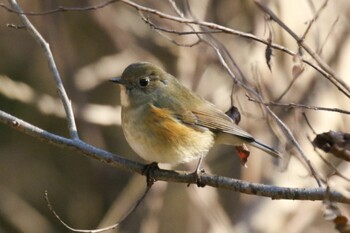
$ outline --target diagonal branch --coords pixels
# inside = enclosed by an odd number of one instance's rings
[[[20,19],[28,31],[35,40],[42,48],[44,52],[47,59],[50,71],[52,74],[56,83],[57,90],[60,97],[66,113],[68,121],[68,125],[69,131],[71,138],[75,139],[79,139],[73,112],[70,99],[68,97],[64,87],[59,73],[56,65],[49,45],[24,14],[19,14]],[[16,0],[9,0],[12,7],[18,12],[23,12],[19,5],[17,4]]]
[[[266,106],[273,106],[284,107],[289,109],[296,108],[300,108],[318,111],[327,111],[340,113],[350,115],[350,111],[345,110],[337,108],[331,108],[315,106],[301,104],[295,103],[283,103],[271,101],[269,102],[263,102],[256,99],[254,99],[249,96],[247,96],[248,100],[254,102],[262,104]]]
[[[325,0],[324,2],[315,14],[311,21],[309,23],[304,33],[300,39],[302,40],[300,41],[304,41],[306,37],[312,26],[316,21],[323,10],[324,10],[328,3],[328,0]]]

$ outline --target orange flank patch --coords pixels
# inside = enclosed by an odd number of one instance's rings
[[[130,122],[130,127],[134,127],[131,134],[127,134],[127,139],[133,147],[136,152],[146,160],[168,163],[178,163],[187,162],[198,158],[202,155],[205,155],[209,149],[214,145],[214,134],[210,130],[200,131],[185,124],[175,118],[169,109],[158,108],[150,104],[148,109],[143,112],[142,119],[138,119],[143,122]],[[136,127],[136,123],[140,123],[140,125]]]
[[[183,124],[175,119],[174,118],[170,110],[158,108],[152,105],[151,110],[152,114],[150,114],[147,120],[152,126],[153,124],[152,130],[154,134],[165,139],[168,141],[174,141],[195,140],[199,140],[192,137],[196,137],[199,132],[196,130]]]

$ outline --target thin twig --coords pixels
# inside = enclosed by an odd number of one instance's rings
[[[317,52],[318,54],[322,54],[323,50],[324,47],[330,37],[330,36],[334,30],[335,29],[335,25],[337,24],[339,20],[339,16],[337,16],[337,17],[334,22],[333,22],[329,31],[326,37],[320,47],[318,51]]]
[[[336,175],[344,179],[345,180],[350,182],[350,178],[347,177],[340,172],[335,165],[334,165],[321,155],[317,149],[318,148],[314,146],[314,150],[324,163],[328,166],[333,169],[333,175]],[[313,145],[311,138],[308,135],[307,138],[311,145]]]
[[[250,96],[247,96],[249,101],[250,101],[262,104],[268,106],[274,106],[290,108],[290,109],[295,108],[300,108],[318,111],[325,111],[336,112],[344,114],[350,115],[350,111],[345,110],[337,108],[330,108],[322,107],[307,105],[300,104],[294,103],[287,103],[269,102],[263,102],[259,100],[251,98]]]
[[[168,36],[161,32],[174,33],[175,33],[179,35],[193,35],[194,33],[193,31],[187,32],[179,32],[179,31],[162,28],[156,25],[149,20],[151,19],[146,18],[142,13],[140,10],[139,13],[141,17],[141,19],[153,29],[160,35],[173,43],[177,46],[188,47],[192,47],[199,44],[202,41],[199,39],[193,43],[189,44],[180,43],[174,40]],[[197,34],[204,33],[206,32],[196,32]]]
[[[39,16],[48,15],[56,13],[72,11],[86,11],[97,10],[105,7],[118,1],[120,0],[110,0],[108,1],[107,1],[98,5],[85,7],[66,7],[60,6],[55,9],[41,12],[23,12],[22,10],[18,9],[15,8],[15,9],[10,8],[4,4],[2,3],[0,3],[0,7],[1,7],[12,13],[14,13],[22,15],[35,16]]]
[[[47,190],[44,194],[44,195],[47,205],[49,209],[52,213],[60,222],[63,226],[70,230],[74,232],[85,233],[98,233],[107,231],[115,229],[121,224],[125,221],[125,219],[133,213],[144,199],[148,193],[151,188],[151,186],[147,186],[146,189],[142,195],[136,202],[132,208],[118,221],[118,223],[111,225],[107,227],[96,229],[90,230],[92,229],[86,230],[88,229],[77,229],[70,226],[64,221],[62,219],[56,212],[53,207],[49,199]]]
[[[345,180],[350,182],[350,179],[344,175],[331,163],[325,159],[322,155],[318,153],[318,154],[322,161],[326,164],[331,168],[333,169],[334,175],[336,175],[344,179]]]
[[[316,131],[314,130],[309,120],[308,121],[308,117],[307,117],[305,112],[303,112],[302,115],[304,118],[307,124],[315,136],[316,135],[317,135]]]
[[[32,24],[24,14],[19,14],[19,16],[27,30],[35,40],[42,48],[46,57],[48,62],[49,68],[53,76],[56,83],[56,87],[61,100],[65,110],[68,122],[68,126],[70,135],[72,139],[79,139],[75,121],[73,110],[71,104],[71,102],[68,97],[64,87],[59,73],[49,45],[42,36]],[[9,0],[12,7],[17,12],[22,12],[22,10],[15,0]]]
[[[306,37],[307,34],[316,20],[317,20],[322,11],[324,10],[328,3],[328,0],[325,0],[323,4],[320,7],[312,19],[309,23],[304,33],[300,39],[302,40],[300,41],[304,41]]]
[[[289,92],[293,85],[300,76],[296,76],[298,77],[293,77],[293,78],[287,87],[280,95],[280,96],[275,99],[275,101],[279,101]]]
[[[320,35],[319,28],[317,24],[314,24],[315,29],[314,30],[315,34],[314,38],[315,42],[315,47],[318,48],[320,47]],[[311,11],[315,16],[316,12],[317,11],[314,3],[313,0],[306,0],[307,4],[308,4]]]
[[[308,158],[300,145],[293,135],[291,131],[283,121],[268,107],[265,108],[276,121],[284,133],[287,137],[294,145],[297,149],[301,156],[302,160],[306,163],[315,179],[319,187],[321,187],[321,183],[320,181],[322,178],[314,168],[311,162]]]
[[[142,20],[147,24],[153,29],[154,29],[168,33],[180,35],[188,35],[205,34],[211,34],[222,33],[222,31],[221,30],[217,30],[199,31],[194,30],[192,31],[180,31],[172,29],[170,29],[158,26],[159,25],[156,25],[143,15],[140,16],[142,16]]]

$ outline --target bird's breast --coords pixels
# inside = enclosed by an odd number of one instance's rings
[[[165,163],[176,163],[187,162],[200,157],[201,155],[205,155],[214,143],[214,135],[210,130],[202,131],[197,130],[189,126],[174,118],[172,112],[165,108],[158,108],[152,105],[146,105],[131,109],[130,107],[122,109],[122,124],[125,136],[128,142],[135,152],[147,161]]]

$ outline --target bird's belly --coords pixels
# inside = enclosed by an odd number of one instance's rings
[[[210,130],[200,131],[190,127],[171,117],[168,117],[168,113],[166,109],[158,109],[157,112],[147,110],[140,108],[138,109],[123,109],[122,114],[122,126],[127,141],[134,151],[141,157],[149,162],[170,163],[177,163],[188,162],[206,154],[213,145],[214,143],[214,135]]]

